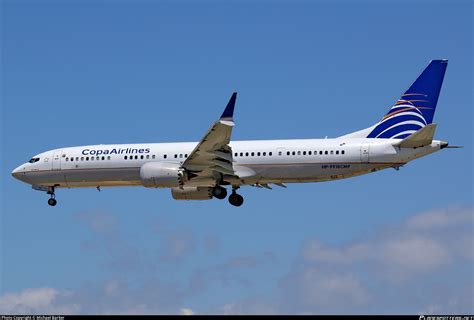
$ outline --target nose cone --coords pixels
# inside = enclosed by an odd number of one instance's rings
[[[22,165],[14,169],[11,173],[13,177],[19,180],[22,180],[22,178],[25,174],[24,165]]]

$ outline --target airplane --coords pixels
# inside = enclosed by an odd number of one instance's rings
[[[221,116],[208,130],[199,142],[124,144],[78,146],[55,149],[38,154],[12,171],[13,177],[31,185],[33,189],[46,192],[50,197],[47,204],[56,206],[55,189],[69,188],[95,187],[100,191],[100,187],[123,186],[143,186],[149,188],[170,188],[172,197],[177,200],[194,200],[223,199],[227,197],[227,186],[232,190],[228,200],[231,205],[240,207],[245,199],[236,191],[242,186],[252,186],[260,188],[272,189],[272,185],[283,187],[288,183],[321,182],[353,177],[389,168],[398,169],[409,162],[448,147],[448,142],[433,139],[436,127],[432,121],[448,62],[447,60],[432,60],[417,79],[376,124],[365,129],[334,138],[314,139],[231,141],[231,135],[234,124],[233,116],[237,93],[233,93]]]

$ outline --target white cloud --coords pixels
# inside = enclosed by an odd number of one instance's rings
[[[473,212],[474,208],[450,208],[452,209],[435,210],[416,215],[412,217],[407,220],[406,225],[409,228],[417,229],[422,230],[426,230],[445,229],[452,226],[458,226],[464,224],[471,225],[472,227],[474,217]]]
[[[469,231],[473,231],[473,220],[474,214],[471,207],[467,209],[439,210],[419,214],[398,225],[382,229],[376,233],[363,239],[338,246],[332,246],[324,243],[318,239],[309,240],[303,245],[300,258],[304,263],[329,267],[338,267],[356,264],[368,264],[379,270],[383,269],[387,276],[395,276],[401,280],[410,278],[437,268],[445,267],[455,262],[458,258],[472,259],[473,253],[473,237]]]
[[[181,315],[193,315],[195,314],[193,310],[188,308],[182,308],[180,311]]]
[[[432,311],[439,313],[474,313],[474,276],[472,272],[474,251],[474,215],[473,208],[436,210],[415,215],[400,223],[381,228],[361,239],[339,245],[330,245],[319,239],[311,239],[302,245],[299,256],[286,276],[281,279],[279,288],[272,296],[272,307],[279,313],[421,313]],[[219,310],[228,313],[255,313],[255,307],[258,303],[247,304],[240,302],[234,302]],[[261,310],[263,314],[269,306],[264,304]]]
[[[451,262],[454,257],[449,254],[449,249],[445,244],[441,243],[436,239],[431,237],[421,236],[415,234],[400,238],[396,237],[387,239],[380,245],[374,247],[379,251],[375,253],[381,264],[386,264],[389,268],[399,270],[402,268],[404,273],[408,276],[415,275],[407,273],[418,271],[421,272],[426,272],[432,269]]]
[[[7,293],[0,297],[0,314],[19,314],[42,313],[46,313],[69,314],[78,312],[80,308],[77,304],[71,303],[61,304],[63,303],[58,304],[57,301],[60,296],[66,296],[66,294],[60,294],[56,289],[50,288],[28,288],[19,293]]]
[[[361,239],[338,245],[331,245],[317,238],[309,240],[303,244],[289,272],[277,281],[272,292],[255,297],[249,296],[242,299],[234,299],[212,309],[211,313],[239,314],[310,313],[474,313],[473,241],[474,215],[472,208],[439,210],[418,214],[398,224],[379,229]],[[185,314],[204,313],[209,311],[186,307],[192,301],[200,300],[214,286],[220,285],[228,290],[236,285],[240,292],[255,292],[253,284],[248,275],[254,271],[265,272],[266,268],[273,268],[278,259],[271,252],[233,257],[205,268],[196,268],[188,278],[172,281],[160,273],[144,274],[138,281],[128,276],[131,270],[154,270],[153,265],[165,261],[156,257],[167,257],[167,266],[176,267],[188,261],[181,261],[196,249],[196,237],[190,232],[167,231],[160,235],[164,245],[160,254],[148,256],[120,237],[114,222],[86,223],[105,244],[102,248],[113,263],[117,261],[127,273],[110,273],[108,281],[67,291],[51,288],[30,288],[17,293],[7,293],[0,297],[0,313],[21,314],[35,313],[148,314]],[[128,260],[136,261],[136,268],[123,268]],[[96,220],[95,215],[86,217]]]

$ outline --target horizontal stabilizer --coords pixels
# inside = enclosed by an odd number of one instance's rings
[[[436,124],[429,124],[407,137],[402,140],[398,145],[401,148],[416,148],[421,147],[432,144],[433,137],[436,129]]]

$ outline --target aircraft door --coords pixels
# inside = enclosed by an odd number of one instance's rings
[[[55,151],[53,156],[52,163],[52,170],[59,170],[61,169],[61,165],[62,151],[60,150],[56,151]]]
[[[361,147],[360,152],[360,156],[362,164],[363,163],[368,163],[369,161],[369,153],[370,149],[368,144],[363,144]]]

